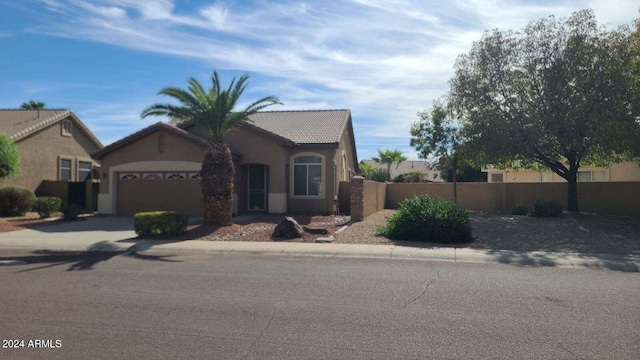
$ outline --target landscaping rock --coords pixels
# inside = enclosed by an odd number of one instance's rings
[[[272,233],[272,237],[278,237],[291,239],[294,238],[298,238],[302,237],[303,233],[303,229],[295,219],[291,217],[285,217],[277,226]]]
[[[325,235],[329,233],[327,229],[325,227],[309,225],[305,225],[307,226],[303,226],[304,231],[305,231],[311,234]]]

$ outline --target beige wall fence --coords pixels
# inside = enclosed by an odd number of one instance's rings
[[[556,200],[563,204],[567,202],[567,183],[458,183],[458,205],[466,210],[503,212],[510,213],[518,205],[532,206],[537,200]],[[373,213],[385,209],[395,209],[400,201],[421,194],[435,195],[453,202],[453,183],[384,183],[369,181],[359,177],[354,177],[351,182],[351,215],[353,220],[361,220]],[[582,212],[621,214],[640,214],[640,182],[594,182],[594,183],[578,183],[578,197],[579,207]]]

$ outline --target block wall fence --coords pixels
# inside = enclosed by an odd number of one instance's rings
[[[532,206],[537,200],[556,200],[563,204],[567,203],[567,183],[458,183],[458,205],[466,210],[510,213],[518,205]],[[397,209],[399,201],[421,194],[435,195],[453,202],[453,183],[383,183],[366,180],[362,177],[356,176],[350,182],[350,207],[352,220],[359,221],[376,212],[385,209]],[[591,182],[593,183],[578,183],[578,204],[581,212],[635,215],[640,215],[640,182]]]

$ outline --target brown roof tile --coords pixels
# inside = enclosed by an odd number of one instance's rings
[[[17,141],[36,131],[66,118],[72,118],[76,123],[99,148],[103,146],[100,142],[72,111],[64,109],[42,109],[38,110],[16,109],[0,109],[0,133],[9,136],[13,141]]]

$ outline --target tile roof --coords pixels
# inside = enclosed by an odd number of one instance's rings
[[[100,142],[72,111],[65,109],[42,109],[38,110],[22,109],[0,109],[0,133],[9,136],[13,141],[17,141],[36,131],[66,118],[72,118],[76,123],[99,148],[103,146]]]
[[[91,154],[92,158],[96,159],[100,159],[105,155],[125,146],[156,131],[163,129],[182,137],[195,143],[204,146],[208,144],[207,140],[179,128],[173,124],[158,122],[125,137]]]
[[[320,144],[339,143],[351,116],[349,110],[312,110],[308,111],[279,111],[259,112],[250,116],[251,121],[250,126],[254,126],[273,134],[286,139],[296,144]]]
[[[339,143],[347,125],[351,117],[350,110],[302,110],[298,111],[271,111],[259,112],[249,116],[251,122],[243,125],[257,128],[257,129],[270,134],[295,145],[306,144],[328,144]],[[188,128],[191,124],[188,122],[181,123],[176,120],[172,120],[168,123],[184,128]]]

